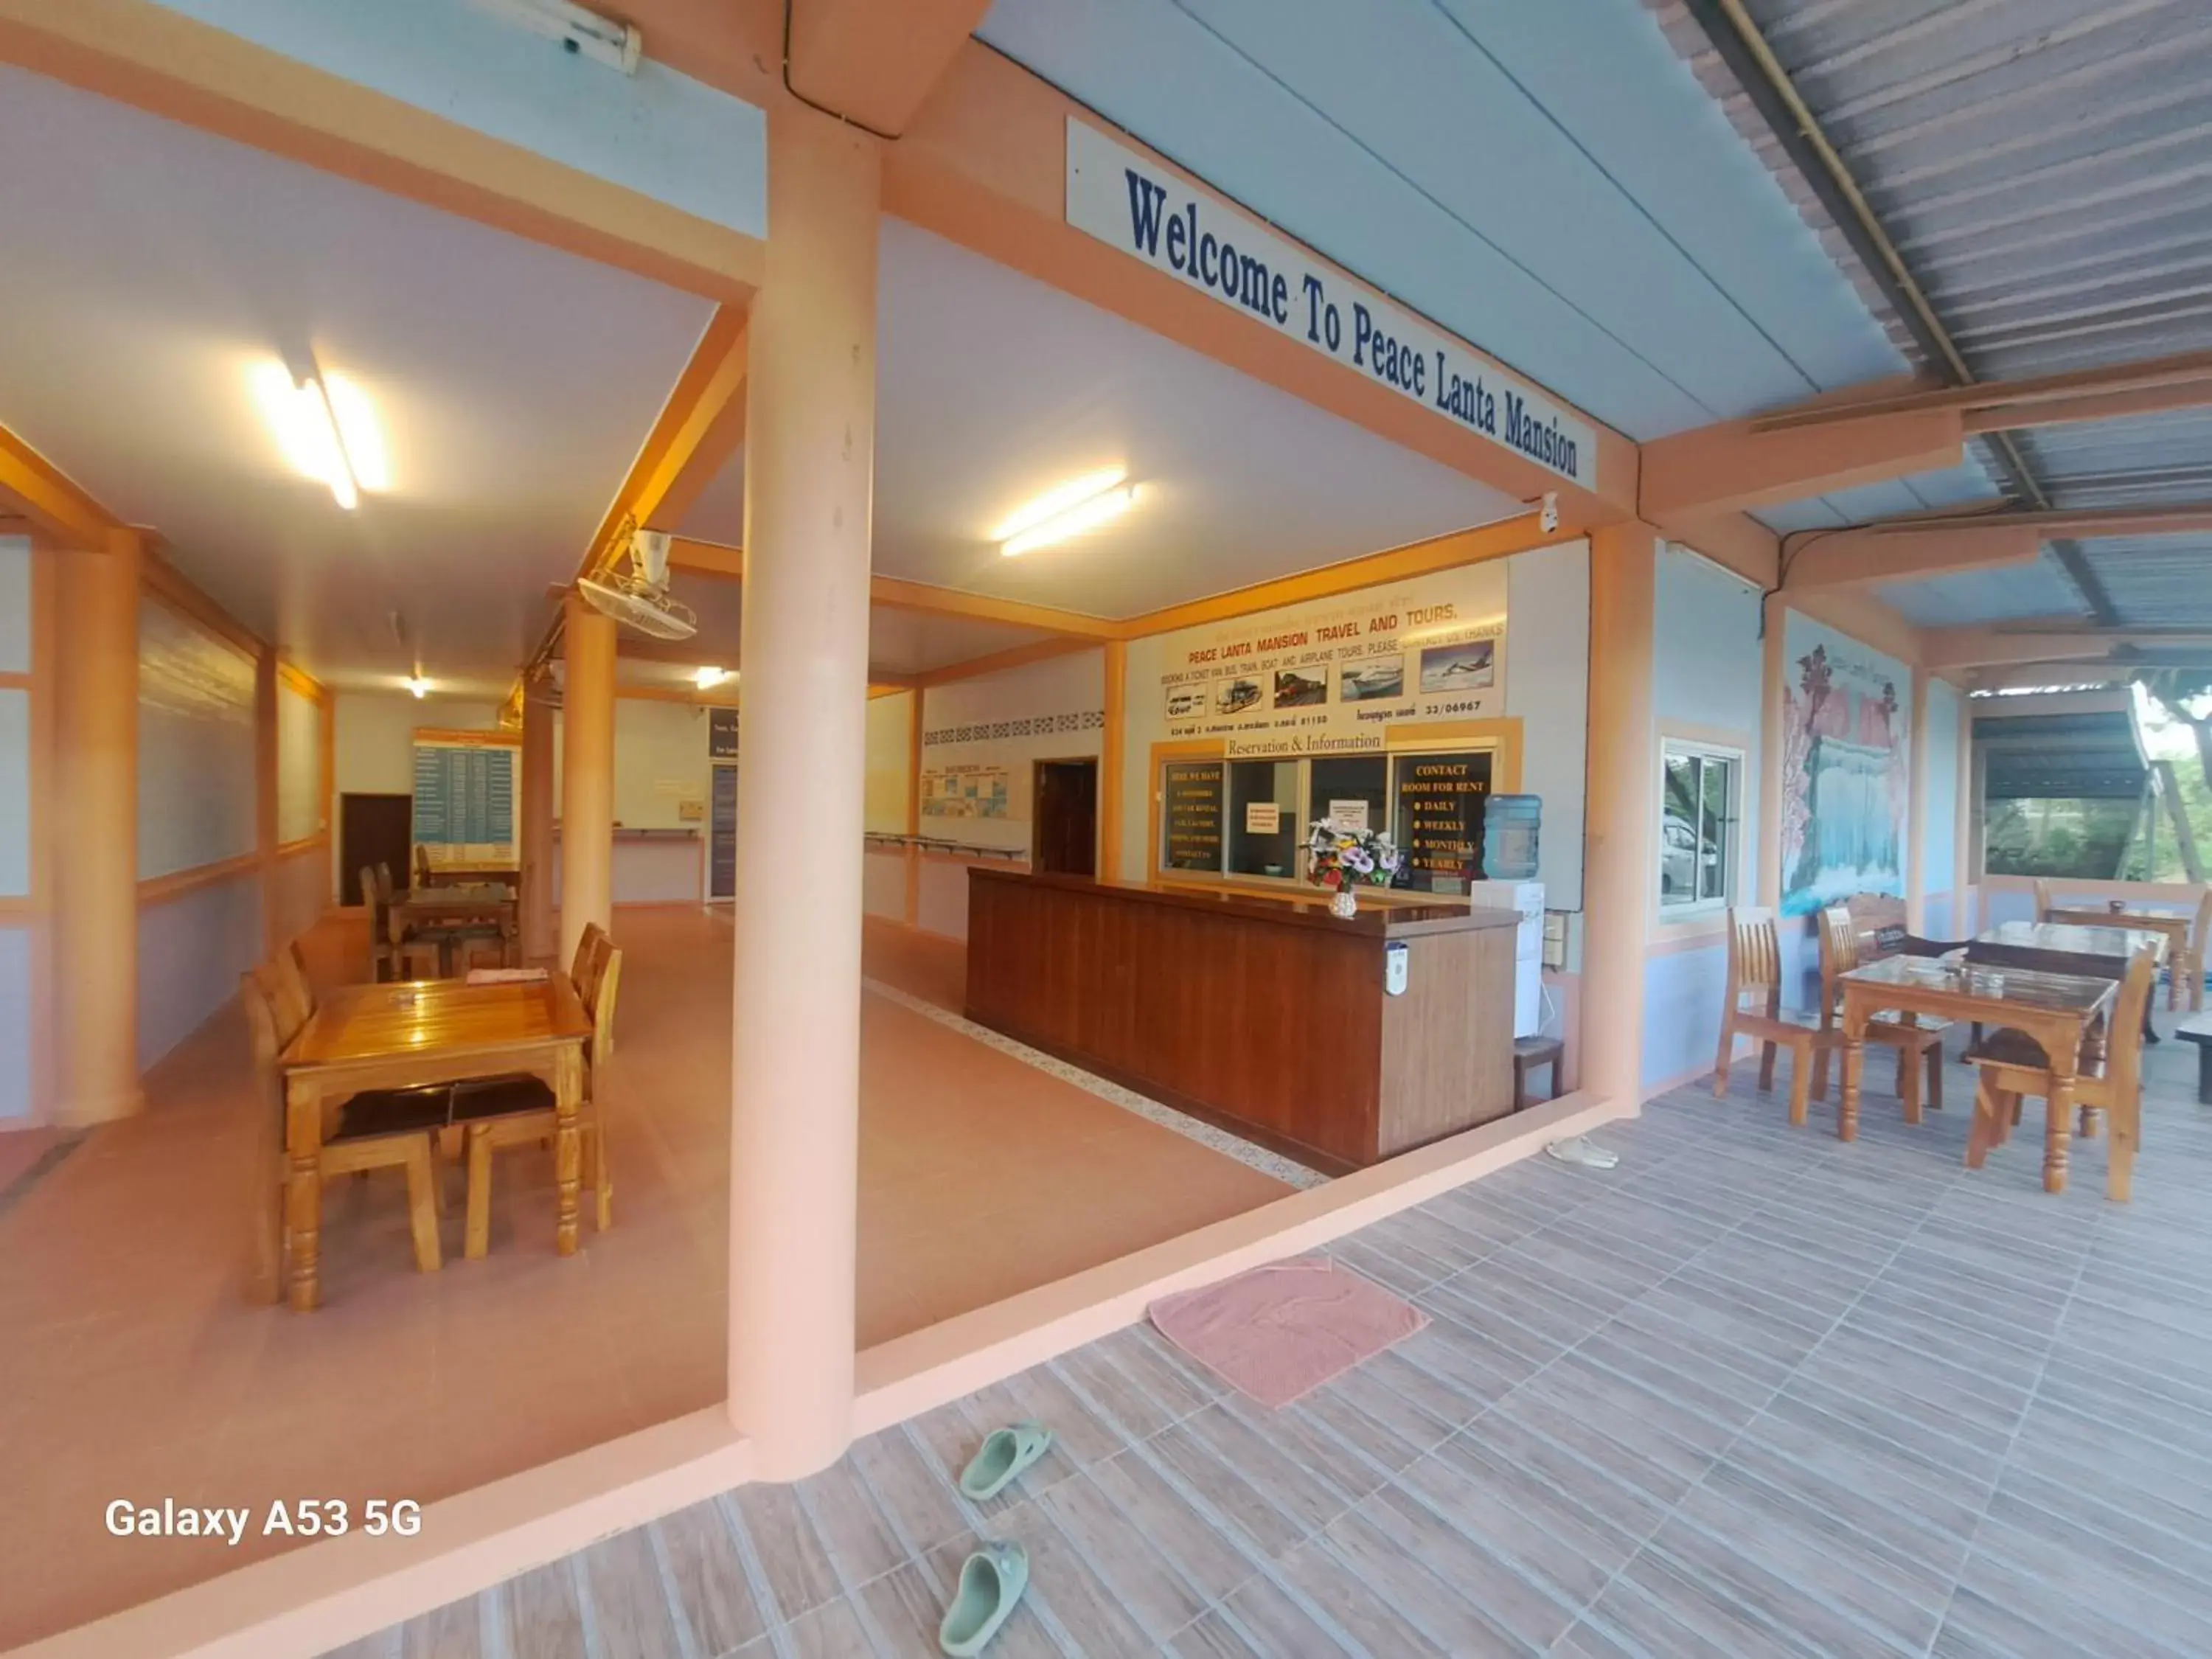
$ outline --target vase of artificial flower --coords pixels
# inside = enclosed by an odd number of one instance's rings
[[[1341,826],[1332,819],[1322,819],[1309,825],[1309,880],[1329,890],[1332,915],[1346,920],[1357,915],[1357,890],[1361,885],[1388,886],[1402,866],[1402,855],[1388,834]]]

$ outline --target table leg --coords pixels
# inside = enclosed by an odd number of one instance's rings
[[[2065,1048],[2065,1038],[2054,1036],[2055,1046],[2046,1043],[2046,1054],[2063,1057],[2055,1060],[2051,1068],[2051,1091],[2047,1107],[2046,1135],[2044,1184],[2047,1193],[2060,1194],[2066,1189],[2076,1077],[2072,1053]]]
[[[320,1094],[311,1081],[296,1078],[287,1085],[286,1139],[285,1243],[289,1263],[289,1303],[294,1311],[310,1311],[319,1304],[321,1109]]]
[[[1842,1085],[1839,1097],[1838,1136],[1845,1142],[1854,1141],[1857,1134],[1862,1076],[1864,1059],[1863,1017],[1855,1018],[1847,1011],[1844,1028]]]
[[[555,1149],[556,1183],[556,1253],[563,1256],[574,1255],[579,1248],[580,1166],[580,1054],[576,1046],[564,1045],[559,1052],[555,1068],[556,1122]]]
[[[2212,1042],[2201,1042],[2197,1045],[2199,1056],[2197,1096],[2199,1103],[2212,1104]]]

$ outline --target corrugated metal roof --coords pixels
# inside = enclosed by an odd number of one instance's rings
[[[1744,3],[1978,378],[2017,379],[2212,348],[2212,6],[2204,0],[1746,0]],[[2212,410],[2161,417],[2040,428],[2013,435],[2034,477],[2056,506],[2148,505],[2212,497]],[[1923,357],[1680,0],[1647,0],[1672,41],[1770,167],[1910,358]],[[2212,536],[2083,544],[2124,624],[2174,622],[2174,606],[2212,607]]]

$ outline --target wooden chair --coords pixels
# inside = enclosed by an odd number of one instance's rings
[[[419,887],[428,887],[433,884],[431,864],[426,846],[416,844],[412,849],[413,884]]]
[[[374,867],[386,955],[396,979],[440,979],[446,971],[444,944],[436,929],[409,929],[394,907],[398,898],[389,866],[380,862]]]
[[[1841,1039],[1819,1016],[1784,1011],[1781,1006],[1782,972],[1778,931],[1771,909],[1744,906],[1729,909],[1727,984],[1714,1079],[1715,1097],[1724,1097],[1736,1038],[1746,1036],[1761,1043],[1760,1091],[1771,1091],[1778,1048],[1788,1047],[1793,1054],[1790,1121],[1801,1127],[1806,1121],[1808,1085],[1817,1097],[1826,1097],[1825,1064],[1814,1079],[1814,1058],[1836,1046]],[[1753,1009],[1742,1006],[1746,996],[1755,999]]]
[[[275,1006],[280,1030],[289,1034],[295,1033],[314,1010],[317,1003],[305,969],[304,957],[295,939],[266,964],[267,978],[264,987]]]
[[[2124,1203],[2130,1196],[2133,1159],[2140,1145],[2142,1028],[2156,971],[2156,952],[2143,950],[2127,966],[2106,1030],[2107,1040],[2101,1054],[2085,1046],[2075,1088],[2075,1101],[2082,1112],[2100,1111],[2108,1115],[2111,1129],[2108,1153],[2107,1197]],[[1968,1169],[1980,1169],[1992,1147],[2003,1144],[2020,1118],[2022,1097],[2036,1094],[2049,1103],[2053,1085],[2044,1050],[2023,1032],[1998,1030],[1966,1055],[1979,1069],[1975,1115],[1964,1160]],[[2046,1121],[2046,1136],[2064,1139],[2075,1126]]]
[[[2034,919],[2038,923],[2048,921],[2054,907],[2051,886],[2047,880],[2037,879],[2033,884],[2033,894],[2034,908]]]
[[[432,1153],[433,1137],[447,1119],[447,1103],[443,1091],[368,1091],[347,1100],[326,1123],[319,1164],[319,1179],[397,1167],[405,1173],[413,1247],[417,1269],[428,1273],[442,1267],[438,1227],[440,1203]],[[278,1057],[299,1029],[283,1021],[282,975],[275,964],[264,964],[240,975],[240,995],[251,1031],[259,1123],[252,1186],[254,1237],[252,1286],[256,1300],[274,1301],[283,1281],[281,1195],[288,1174],[284,1142],[285,1098]]]
[[[363,866],[360,872],[361,892],[368,919],[368,938],[373,981],[384,982],[402,977],[400,955],[392,930],[390,908],[379,879],[377,866]]]
[[[2186,944],[2172,951],[2170,957],[2167,1005],[2169,1011],[2179,1009],[2184,980],[2187,981],[2190,1012],[2195,1013],[2203,1011],[2208,939],[2212,937],[2212,886],[2208,886],[2202,896]]]
[[[468,1188],[465,1252],[472,1260],[488,1250],[494,1152],[503,1148],[542,1143],[556,1133],[557,1116],[550,1090],[536,1078],[522,1078],[470,1091],[457,1097],[453,1119],[465,1127]],[[592,1018],[593,1033],[586,1050],[580,1114],[583,1154],[581,1181],[596,1199],[595,1224],[601,1232],[611,1227],[612,1185],[599,1097],[602,1075],[611,1052],[622,958],[620,951],[607,945],[586,1007]]]
[[[1933,1018],[1907,1020],[1886,1015],[1869,1021],[1865,1040],[1894,1048],[1897,1060],[1896,1091],[1904,1103],[1906,1121],[1916,1124],[1921,1121],[1923,1100],[1922,1073],[1925,1073],[1925,1103],[1939,1111],[1942,1107],[1943,1038],[1952,1022]],[[1820,950],[1823,1029],[1832,1030],[1840,1046],[1841,975],[1882,954],[1857,925],[1850,908],[1831,905],[1820,913]],[[1829,1054],[1824,1049],[1815,1060],[1816,1092],[1825,1093]]]
[[[592,1006],[597,976],[605,959],[605,953],[611,946],[610,936],[595,922],[587,922],[579,938],[570,969],[570,978],[580,1000],[588,1007]]]

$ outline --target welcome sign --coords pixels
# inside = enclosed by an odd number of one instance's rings
[[[1586,489],[1596,488],[1596,434],[1523,382],[1506,375],[1418,316],[1324,267],[1243,211],[1192,188],[1073,115],[1067,121],[1066,216],[1068,223],[1285,335],[1362,373],[1424,408]]]

